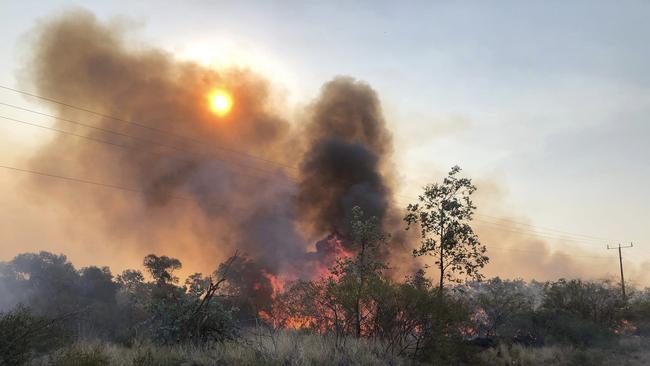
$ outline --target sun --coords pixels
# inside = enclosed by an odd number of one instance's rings
[[[228,114],[232,108],[233,104],[233,100],[231,95],[227,91],[220,89],[216,89],[209,94],[209,105],[212,112],[221,117],[222,117]]]

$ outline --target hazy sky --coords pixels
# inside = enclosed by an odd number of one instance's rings
[[[134,39],[204,63],[245,64],[272,77],[276,87],[284,91],[289,113],[294,113],[316,96],[322,83],[337,75],[349,75],[368,82],[378,91],[395,138],[395,160],[402,180],[404,200],[417,194],[420,184],[436,179],[455,163],[463,167],[468,175],[489,186],[491,194],[499,194],[499,204],[480,210],[481,214],[513,217],[536,226],[574,233],[635,242],[635,249],[625,251],[630,261],[640,264],[650,261],[648,224],[650,201],[650,143],[650,74],[646,70],[650,62],[650,2],[644,1],[461,1],[385,2],[287,1],[269,2],[221,1],[105,1],[0,1],[0,85],[21,87],[16,76],[25,57],[28,32],[41,18],[75,7],[83,7],[105,20],[125,16],[137,28]],[[40,134],[0,122],[2,163],[13,163],[39,144]],[[0,171],[1,196],[11,195],[12,172]],[[0,240],[21,239],[5,223]],[[612,255],[597,245],[586,254]],[[7,91],[0,91],[0,100],[20,100]],[[616,261],[607,264],[610,273],[618,270]],[[34,214],[27,206],[15,216]],[[25,250],[35,246],[25,235]],[[4,251],[1,260],[16,254]]]

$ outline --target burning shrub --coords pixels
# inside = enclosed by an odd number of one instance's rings
[[[635,326],[634,333],[643,336],[650,336],[650,288],[644,291],[633,293],[629,302],[629,305],[625,312],[625,317],[631,326]]]

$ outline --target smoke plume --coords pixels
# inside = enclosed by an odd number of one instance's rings
[[[118,23],[104,24],[85,11],[71,11],[43,23],[36,34],[32,62],[27,66],[28,75],[38,94],[87,110],[83,111],[61,104],[53,104],[59,119],[56,128],[87,137],[58,134],[31,159],[32,169],[127,188],[125,192],[90,186],[63,183],[37,177],[29,181],[28,192],[71,209],[64,221],[71,223],[70,232],[97,231],[108,237],[114,253],[133,252],[141,255],[154,251],[176,256],[200,268],[212,266],[238,250],[256,262],[248,267],[266,273],[290,273],[309,277],[315,262],[328,259],[333,249],[315,241],[333,233],[345,233],[351,207],[358,205],[369,215],[385,219],[390,203],[390,190],[384,177],[392,149],[377,95],[368,85],[343,76],[325,84],[319,97],[311,105],[307,122],[295,129],[271,103],[274,89],[264,77],[245,69],[213,70],[191,62],[176,60],[172,55],[157,49],[135,47],[126,41],[129,28]],[[209,110],[206,97],[215,87],[231,92],[234,102],[231,113],[220,118]],[[296,154],[295,146],[301,146],[304,153]]]
[[[338,78],[323,86],[321,96],[313,108],[311,119],[305,130],[306,138],[309,146],[300,166],[301,175],[300,188],[298,198],[299,210],[306,221],[312,223],[317,231],[346,233],[352,207],[359,206],[363,208],[366,215],[384,219],[390,203],[390,191],[382,174],[382,170],[392,151],[391,137],[386,127],[377,95],[368,85],[349,78]]]
[[[49,229],[62,231],[67,241],[45,249],[71,252],[73,259],[95,264],[101,255],[107,265],[137,266],[144,255],[154,252],[180,258],[188,269],[211,270],[237,249],[248,257],[241,266],[241,279],[253,278],[264,283],[247,284],[249,289],[263,288],[270,295],[273,287],[264,274],[284,274],[289,278],[314,278],[338,256],[350,254],[345,241],[352,206],[361,206],[367,216],[377,216],[392,235],[389,261],[398,278],[417,265],[409,253],[417,238],[405,238],[400,212],[393,199],[392,137],[386,125],[378,96],[369,85],[348,77],[338,77],[324,84],[317,98],[307,107],[304,119],[291,123],[273,102],[276,98],[273,86],[262,76],[244,68],[214,69],[177,59],[170,53],[130,42],[130,26],[117,22],[103,23],[87,12],[76,10],[43,21],[33,34],[31,60],[25,64],[25,81],[39,94],[66,104],[48,103],[58,118],[53,127],[69,134],[56,134],[28,161],[33,170],[105,184],[113,188],[36,176],[25,182],[22,193],[45,209],[32,212],[43,217]],[[503,275],[502,268],[528,278],[589,273],[589,269],[567,256],[553,255],[544,240],[493,231],[478,224],[478,231],[488,248],[501,246],[505,253],[495,250],[488,273]],[[235,104],[228,115],[221,117],[211,113],[206,96],[217,87],[231,93]],[[514,251],[522,242],[529,242],[539,253]],[[495,200],[489,189],[479,208]],[[24,237],[36,243],[36,233],[27,232]],[[65,105],[81,106],[85,111]]]

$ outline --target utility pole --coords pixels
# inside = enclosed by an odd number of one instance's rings
[[[628,244],[630,245],[622,246],[619,242],[618,246],[614,246],[610,247],[608,243],[607,248],[608,249],[618,249],[619,259],[620,269],[621,281],[622,297],[624,302],[626,301],[625,284],[624,280],[624,276],[622,260],[622,253],[621,249],[633,247],[633,243]]]

